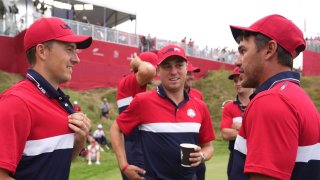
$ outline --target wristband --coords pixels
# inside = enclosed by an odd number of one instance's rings
[[[129,165],[130,164],[126,164],[121,170],[121,171],[123,174],[125,170],[126,170]]]

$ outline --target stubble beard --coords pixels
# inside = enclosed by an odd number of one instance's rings
[[[250,77],[251,76],[247,76],[243,75],[242,77],[242,81],[241,86],[244,88],[257,88],[259,84],[257,80],[258,76],[259,75],[255,73],[254,75]]]

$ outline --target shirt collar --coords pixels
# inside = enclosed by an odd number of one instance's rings
[[[276,85],[276,84],[281,82],[284,81],[290,81],[295,83],[299,85],[300,83],[300,74],[296,72],[288,71],[284,72],[282,72],[277,74],[273,76],[267,80],[260,86],[258,87],[252,95],[250,95],[250,100],[251,100],[259,93],[269,89]]]
[[[41,92],[49,98],[53,98],[57,100],[62,107],[70,114],[74,113],[74,111],[71,103],[69,100],[69,96],[64,94],[62,90],[59,88],[56,90],[46,79],[42,77],[39,73],[32,69],[28,69],[27,72],[26,78],[34,84],[40,91]]]
[[[235,100],[232,102],[235,104],[241,104],[240,100],[239,99],[238,95],[237,95]]]
[[[188,93],[189,94],[191,90],[191,87],[188,87],[184,89],[186,93]]]
[[[237,95],[235,100],[232,102],[238,106],[242,113],[242,116],[247,106],[243,105],[242,104],[240,100],[238,95]]]
[[[187,92],[185,90],[183,91],[184,95],[184,100],[177,105],[167,96],[161,83],[157,88],[157,91],[158,95],[162,97],[162,98],[166,98],[173,104],[174,104],[175,107],[178,108],[185,104],[189,101],[189,96]]]

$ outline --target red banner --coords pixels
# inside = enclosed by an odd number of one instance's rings
[[[80,63],[75,66],[73,70],[72,79],[67,83],[63,84],[63,87],[68,87],[72,89],[79,90],[83,90],[97,88],[103,88],[116,87],[121,78],[126,74],[130,73],[128,56],[129,58],[134,52],[138,52],[138,48],[105,42],[99,41],[93,41],[92,45],[88,49],[82,50],[78,50],[78,54],[80,59]]]
[[[303,75],[306,76],[319,76],[320,74],[320,53],[318,53],[311,51],[306,50],[306,51],[303,52]]]
[[[71,81],[62,85],[62,87],[67,87],[76,90],[84,90],[96,88],[102,88],[117,87],[118,83],[123,76],[130,73],[128,56],[129,58],[134,52],[138,52],[138,48],[129,46],[94,40],[92,44],[88,49],[82,50],[78,50],[78,54],[80,58],[80,63],[74,67]],[[1,53],[0,69],[7,72],[18,73],[24,76],[28,66],[24,51],[23,50],[23,39],[24,33],[21,33],[14,38],[8,37],[0,36],[0,55]],[[232,65],[217,61],[202,59],[194,57],[188,57],[193,65],[198,67],[202,70],[194,75],[198,78],[207,74],[209,70],[215,70],[224,69],[231,70],[235,67]],[[320,53],[317,53],[309,51],[305,51],[303,55],[304,62],[303,65],[303,71],[304,75],[320,75],[320,65],[319,61],[320,57]]]

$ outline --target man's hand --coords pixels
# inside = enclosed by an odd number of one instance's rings
[[[201,146],[200,148],[199,146],[195,148],[195,152],[194,153],[190,153],[190,159],[188,159],[192,162],[191,166],[194,167],[198,166],[202,163],[203,163],[205,159],[205,155],[204,154],[201,150]]]
[[[75,139],[73,153],[73,159],[77,157],[79,153],[85,146],[87,137],[91,128],[91,121],[85,114],[81,112],[77,112],[68,116],[69,122],[69,128],[73,130],[75,133]]]
[[[128,58],[130,61],[130,66],[132,70],[134,73],[138,72],[138,69],[141,63],[141,59],[138,57],[136,53],[134,53],[133,56]]]
[[[133,180],[143,180],[146,179],[142,176],[140,176],[146,173],[144,169],[138,167],[133,165],[128,165],[128,166],[123,172],[126,176],[128,179]]]
[[[81,137],[86,137],[89,133],[90,128],[91,130],[91,121],[85,114],[81,112],[76,112],[78,113],[74,113],[68,116],[69,122],[69,128],[73,130],[76,134],[77,135]]]

